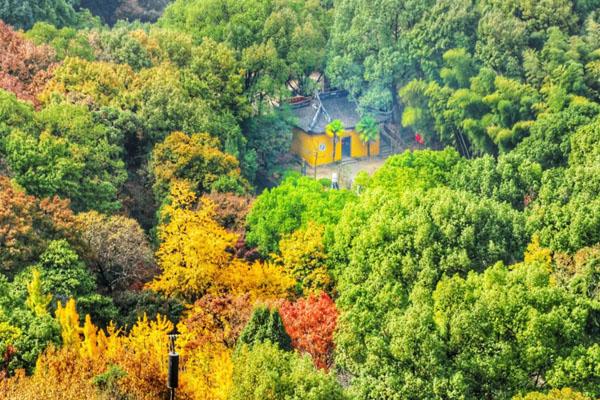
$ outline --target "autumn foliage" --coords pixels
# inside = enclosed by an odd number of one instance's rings
[[[23,37],[21,33],[13,31],[10,27],[0,20],[0,55],[0,88],[10,91],[16,94],[19,99],[28,101],[34,104],[38,104],[36,97],[51,76],[52,67],[55,61],[55,53],[53,49],[46,45],[38,46]]]
[[[311,355],[316,366],[320,368],[327,369],[332,366],[332,358],[334,347],[333,336],[336,326],[338,314],[334,301],[325,292],[321,294],[298,300],[295,302],[285,302],[279,309],[286,330],[292,340],[293,347],[301,352],[307,353]]]
[[[247,295],[239,297],[207,295],[195,303],[194,303],[187,316],[181,323],[187,331],[194,333],[193,339],[186,343],[186,349],[191,350],[202,347],[207,344],[222,344],[229,348],[233,348],[240,334],[250,317],[252,310],[252,305]]]
[[[196,206],[197,198],[186,182],[175,182],[171,191],[171,203],[163,208],[162,215],[166,223],[160,226],[159,237],[161,244],[156,254],[162,273],[148,286],[154,290],[192,302],[207,294],[220,295],[230,294],[236,296],[248,293],[252,300],[285,297],[294,284],[294,280],[276,265],[256,262],[251,264],[232,255],[232,251],[237,240],[237,235],[227,231],[215,221],[213,203],[206,199],[201,200],[200,206]]]
[[[169,333],[176,328],[175,348],[180,357],[178,400],[492,400],[600,400],[600,0],[387,0],[0,0],[0,400],[167,400]],[[291,159],[322,160],[321,154],[357,155],[353,130],[370,154],[376,148],[382,162],[337,163],[308,170]],[[327,179],[333,171],[346,178],[341,189]]]
[[[216,191],[244,191],[245,181],[240,175],[239,163],[235,157],[222,151],[219,139],[208,134],[204,133],[189,135],[182,132],[174,132],[167,137],[164,142],[157,145],[153,151],[151,163],[155,181],[154,190],[159,199],[164,197],[168,192],[171,184],[177,180],[185,180],[191,183],[191,187],[198,194]]]
[[[0,176],[0,269],[13,271],[36,259],[43,251],[49,241],[59,238],[67,238],[76,243],[77,226],[74,215],[69,208],[69,202],[58,198],[46,199],[41,200],[25,194],[23,190],[14,185],[7,177]]]

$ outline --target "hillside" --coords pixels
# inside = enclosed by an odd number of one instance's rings
[[[591,400],[600,398],[600,0],[123,0],[0,0],[0,398],[12,400],[152,400],[170,398],[168,360],[170,344],[179,355],[177,399],[220,400],[327,400],[432,399]],[[328,180],[311,178],[342,174],[341,188]],[[361,156],[366,164],[346,164]]]

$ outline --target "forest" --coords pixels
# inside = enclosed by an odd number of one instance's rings
[[[167,386],[169,335],[177,333],[175,347],[180,357],[176,399],[201,400],[590,400],[600,398],[600,0],[0,0],[0,398],[10,400],[157,400],[170,398]],[[375,112],[390,113],[400,133],[424,145],[390,156],[375,173],[360,172],[351,186],[337,190],[327,181],[288,170],[295,119],[287,105],[294,96],[310,96],[322,83],[350,94],[364,118]]]

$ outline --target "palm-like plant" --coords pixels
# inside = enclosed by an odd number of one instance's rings
[[[357,125],[357,131],[359,134],[361,141],[367,144],[368,157],[371,158],[370,146],[372,142],[378,140],[379,136],[379,127],[377,122],[372,116],[366,116],[361,119]]]
[[[335,163],[336,153],[336,147],[338,139],[344,132],[344,127],[342,122],[338,119],[331,121],[326,127],[326,134],[333,138],[333,160]]]

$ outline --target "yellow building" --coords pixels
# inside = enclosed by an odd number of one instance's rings
[[[317,94],[311,98],[304,98],[292,105],[292,110],[296,118],[296,127],[293,134],[292,152],[299,156],[311,166],[317,166],[327,164],[345,159],[368,157],[368,147],[366,143],[362,142],[355,128],[360,119],[356,104],[350,100],[345,92],[330,92]],[[333,144],[334,140],[325,133],[327,124],[336,119],[340,120],[344,127],[345,131],[337,141],[334,161],[333,157]],[[380,139],[370,143],[370,153],[372,157],[380,154]],[[384,122],[381,117],[378,122]]]

